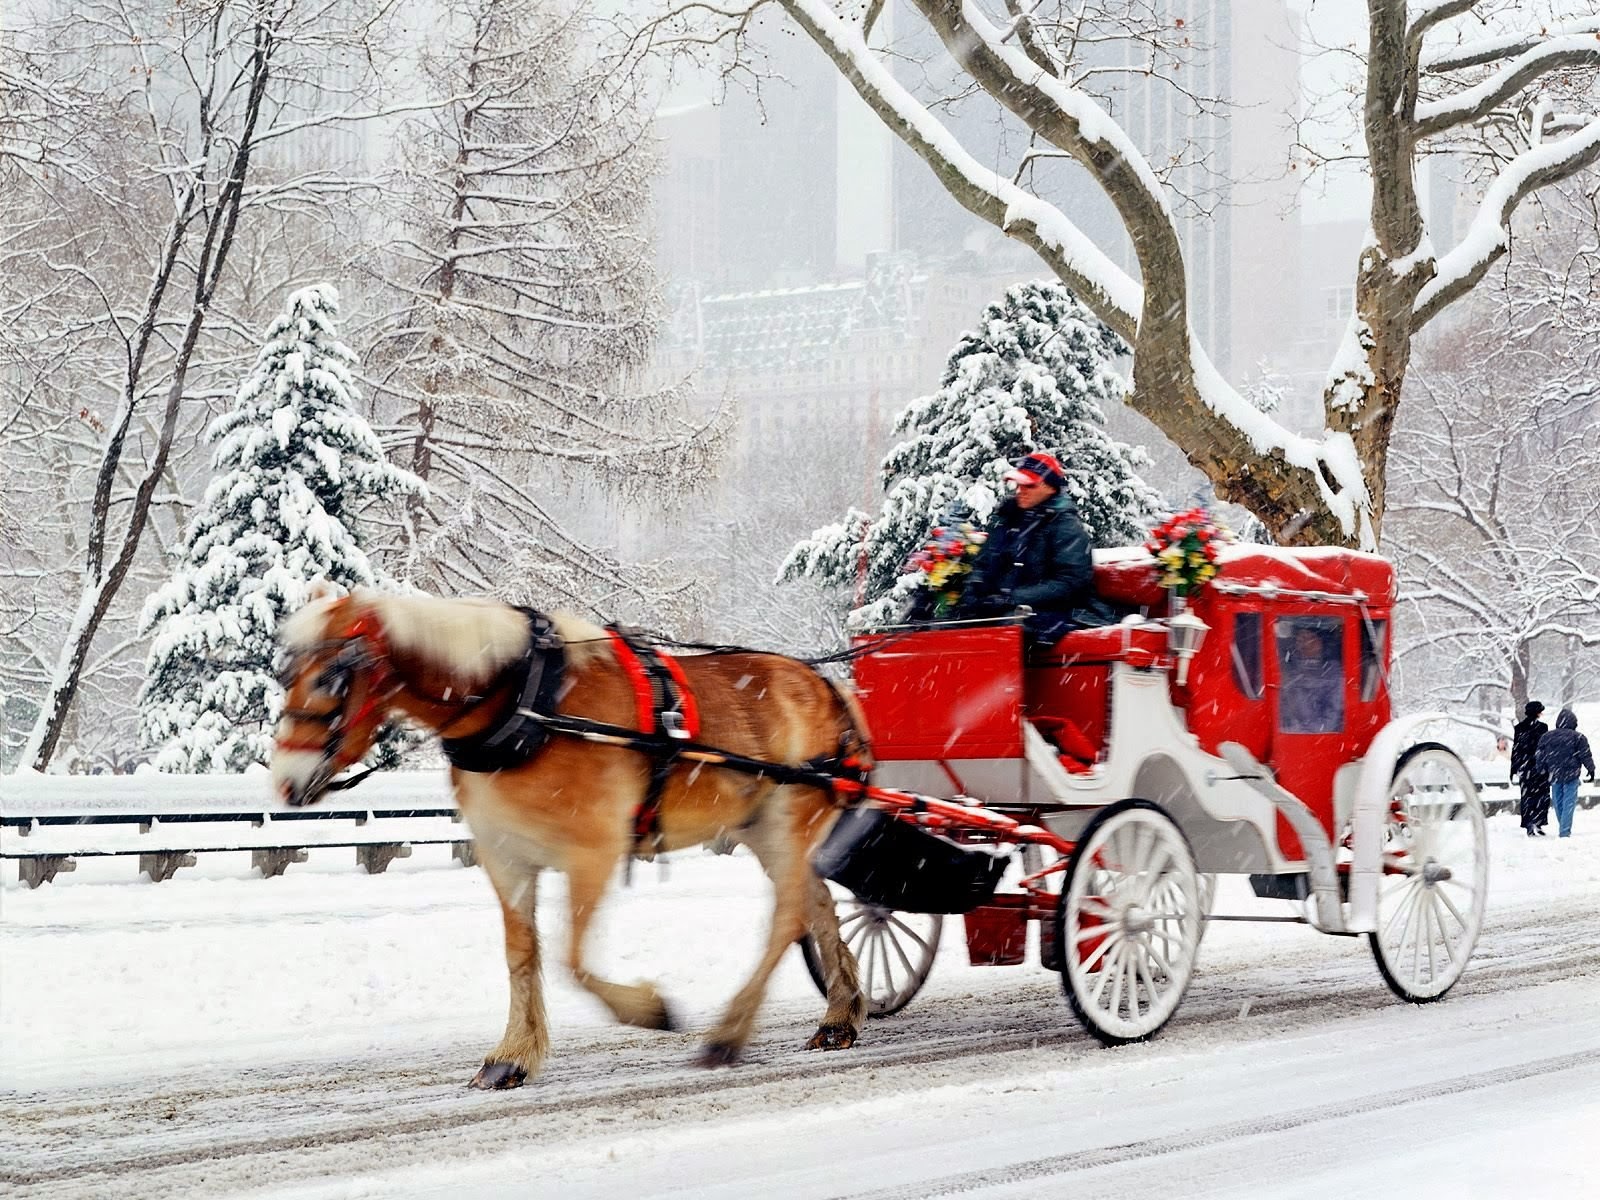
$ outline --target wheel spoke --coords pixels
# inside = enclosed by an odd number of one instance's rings
[[[1081,964],[1081,969],[1086,972],[1093,970],[1096,964],[1114,948],[1120,939],[1116,931],[1107,927],[1101,927],[1106,937],[1089,955]]]
[[[847,928],[865,921],[870,924],[872,913],[867,909],[861,906],[838,920],[841,932]]]
[[[888,919],[888,923],[905,934],[917,943],[926,954],[930,949],[929,943],[897,915],[891,915]]]
[[[901,962],[908,977],[916,975],[917,969],[906,953],[899,938],[895,937],[892,932],[885,932],[888,943],[892,946]]]
[[[1436,893],[1440,902],[1455,919],[1464,931],[1469,928],[1468,923],[1449,896],[1442,889],[1436,888]]]
[[[1125,974],[1124,969],[1124,961],[1127,954],[1119,954],[1113,967],[1107,968],[1113,976],[1110,1005],[1108,1010],[1113,1017],[1120,1017],[1122,1006],[1123,986]]]

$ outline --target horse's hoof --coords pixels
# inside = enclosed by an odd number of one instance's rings
[[[486,1061],[470,1082],[470,1088],[482,1090],[504,1090],[519,1087],[527,1080],[527,1070],[513,1061]]]
[[[806,1044],[806,1048],[812,1050],[841,1050],[853,1047],[858,1037],[858,1031],[851,1026],[822,1024]]]
[[[730,1067],[736,1064],[741,1056],[741,1047],[729,1043],[713,1042],[706,1045],[703,1049],[699,1059],[699,1065],[708,1068]]]
[[[672,1010],[664,1001],[660,1001],[654,1022],[646,1027],[665,1032],[676,1032],[681,1030],[682,1026],[675,1016]]]

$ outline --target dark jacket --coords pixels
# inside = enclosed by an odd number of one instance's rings
[[[1540,740],[1548,731],[1548,726],[1536,718],[1530,717],[1514,726],[1514,737],[1510,763],[1510,779],[1515,782],[1519,775],[1542,775],[1543,771],[1535,765],[1535,753]]]
[[[978,614],[1025,605],[1040,613],[1064,613],[1092,598],[1093,567],[1090,542],[1069,495],[1060,492],[1032,509],[1024,510],[1011,497],[1004,501],[996,513],[963,592],[962,612]]]
[[[1577,731],[1576,715],[1569,709],[1563,708],[1557,717],[1556,728],[1541,739],[1535,754],[1535,764],[1539,769],[1548,773],[1553,782],[1577,779],[1581,770],[1586,770],[1592,779],[1595,774],[1595,764],[1587,738]]]

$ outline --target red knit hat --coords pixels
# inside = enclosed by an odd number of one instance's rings
[[[1045,452],[1034,452],[1021,459],[1010,472],[1005,475],[1005,480],[1022,483],[1041,483],[1059,490],[1065,483],[1064,471],[1055,457]]]

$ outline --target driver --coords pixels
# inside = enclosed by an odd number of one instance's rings
[[[1030,637],[1051,644],[1080,624],[1071,611],[1092,601],[1093,571],[1090,542],[1070,496],[1064,492],[1065,474],[1056,458],[1045,452],[1027,454],[1005,478],[1015,490],[998,508],[964,589],[959,615],[970,617],[994,616],[1025,605],[1034,611],[1024,623]]]

